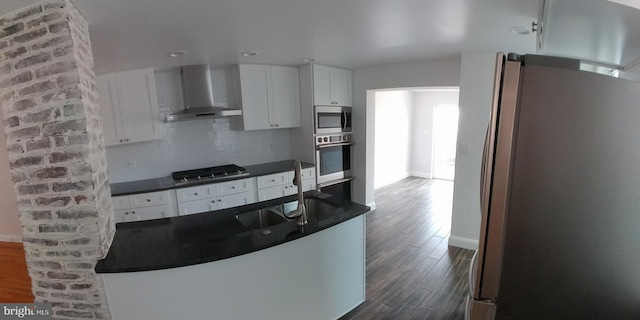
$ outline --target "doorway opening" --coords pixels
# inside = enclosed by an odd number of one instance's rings
[[[408,177],[413,177],[453,181],[455,173],[456,146],[458,123],[458,102],[459,88],[454,87],[446,88],[413,88],[377,90],[373,92],[374,130],[373,147],[374,151],[373,172],[373,189],[377,189]]]
[[[433,154],[432,158],[433,178],[438,179],[453,181],[455,174],[456,145],[457,137],[459,109],[457,104],[439,104],[435,106],[433,116]]]

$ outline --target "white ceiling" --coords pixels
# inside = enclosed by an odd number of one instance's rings
[[[211,0],[72,0],[89,21],[97,73],[144,67],[165,68],[187,64],[209,63],[213,66],[225,66],[237,63],[258,63],[301,66],[304,58],[314,58],[318,63],[354,69],[367,66],[442,58],[472,51],[498,51],[536,54],[536,34],[516,35],[508,30],[515,26],[527,27],[538,18],[542,0]],[[539,53],[579,58],[614,65],[639,68],[640,54],[640,10],[601,0],[546,0],[542,49]],[[0,16],[35,3],[41,0],[0,0]],[[183,49],[190,53],[186,57],[170,58],[167,53]],[[242,51],[259,51],[259,56],[241,57]]]
[[[319,63],[349,68],[439,58],[471,51],[510,51],[522,53],[535,53],[535,35],[516,35],[508,31],[512,26],[529,26],[538,16],[539,2],[534,0],[258,0],[72,0],[89,21],[97,73],[150,66],[162,68],[185,64],[208,63],[215,67],[240,63],[263,63],[301,66],[303,58],[314,58]],[[0,0],[0,16],[40,1],[37,0]],[[168,52],[185,49],[190,55],[180,58],[169,58]],[[242,51],[258,51],[260,55],[253,57],[240,57]]]

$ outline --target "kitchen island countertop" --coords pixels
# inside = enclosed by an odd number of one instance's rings
[[[333,196],[315,191],[307,191],[303,196],[317,199],[322,202],[334,205],[332,212],[323,212],[320,219],[309,219],[309,223],[301,228],[294,220],[264,229],[250,229],[242,225],[236,218],[236,214],[251,211],[297,200],[295,195],[247,205],[205,213],[145,221],[118,224],[115,236],[107,256],[98,262],[95,268],[97,273],[115,273],[157,270],[180,267],[225,259],[261,250],[301,238],[336,225],[361,215],[369,211],[369,207],[348,201],[336,202]]]
[[[151,192],[161,191],[193,186],[198,184],[191,184],[183,186],[175,186],[171,176],[164,177],[111,184],[111,196],[120,196]],[[212,181],[205,181],[203,184],[217,183],[234,180],[267,175],[277,173],[289,171],[293,170],[294,166],[294,160],[284,160],[280,161],[258,164],[254,165],[244,166],[249,175],[234,177]],[[314,167],[313,163],[302,162],[302,169],[307,168]]]

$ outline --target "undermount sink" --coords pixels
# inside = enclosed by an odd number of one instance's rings
[[[251,229],[262,229],[277,225],[289,221],[283,217],[279,214],[275,212],[271,207],[263,209],[252,211],[237,214],[236,219],[244,226]]]
[[[338,207],[316,198],[305,198],[304,203],[306,208],[307,216],[309,220],[318,221],[323,220],[328,217],[333,215],[338,208]],[[289,212],[297,207],[298,201],[295,201],[283,204],[285,212]]]
[[[275,206],[236,214],[236,218],[241,224],[247,228],[256,230],[268,228],[290,221],[295,221],[296,218],[289,219],[285,218],[283,213],[289,213],[297,209],[298,201],[292,201]],[[338,207],[316,198],[305,198],[304,201],[308,220],[313,221],[321,221],[333,216]]]

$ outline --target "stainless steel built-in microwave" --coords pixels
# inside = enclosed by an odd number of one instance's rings
[[[315,134],[328,134],[352,132],[352,107],[328,106],[315,106]]]

